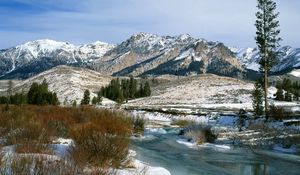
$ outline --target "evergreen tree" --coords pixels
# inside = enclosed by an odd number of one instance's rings
[[[290,92],[291,91],[293,87],[292,83],[290,79],[284,78],[283,82],[282,83],[282,87],[285,91],[289,91]]]
[[[26,102],[26,94],[22,91],[21,93],[17,93],[11,96],[10,101],[11,104],[19,105],[27,103]]]
[[[261,83],[262,82],[257,81],[255,84],[255,88],[253,92],[252,93],[252,105],[254,110],[254,114],[257,116],[259,116],[263,114],[263,89]]]
[[[285,94],[284,99],[286,101],[292,101],[292,95],[288,90]]]
[[[72,107],[77,107],[77,101],[75,100],[73,100]]]
[[[38,87],[39,87],[38,83],[34,82],[31,86],[27,95],[28,104],[35,104],[36,102],[36,98],[38,91]]]
[[[268,120],[268,100],[267,96],[268,88],[268,75],[272,67],[276,62],[278,55],[277,49],[279,46],[279,41],[282,39],[278,37],[280,30],[278,30],[279,25],[279,21],[275,19],[277,19],[279,13],[275,12],[276,8],[276,3],[271,0],[258,0],[258,6],[257,4],[258,11],[256,14],[257,19],[255,24],[256,28],[256,35],[255,39],[259,50],[259,55],[261,59],[260,62],[261,67],[259,68],[264,75],[264,90],[265,112],[265,116]]]
[[[144,96],[146,97],[151,95],[151,90],[149,82],[148,81],[145,83],[144,90]]]
[[[137,98],[144,97],[144,89],[142,83],[140,83],[140,86],[138,91],[137,92],[136,96]]]
[[[84,92],[84,96],[81,102],[81,105],[89,105],[90,101],[90,91],[89,90],[85,90]]]
[[[7,97],[8,100],[7,101],[8,104],[11,104],[11,98],[13,90],[13,84],[12,80],[9,80],[8,82]]]
[[[95,105],[97,105],[98,101],[97,103],[97,97],[95,95],[92,100],[92,104]]]
[[[128,80],[122,80],[122,84],[121,82],[122,86],[122,90],[124,98],[126,101],[127,102],[130,96],[130,80],[126,79]]]
[[[59,101],[56,93],[53,93],[48,90],[48,85],[45,80],[44,80],[42,84],[34,83],[32,84],[27,95],[27,100],[28,104],[45,105],[49,104],[50,105],[58,105],[59,103]]]
[[[8,103],[8,100],[6,96],[0,96],[0,104],[4,104]]]
[[[97,104],[100,104],[101,106],[103,98],[102,97],[101,93],[98,93],[97,96]]]
[[[60,103],[58,99],[57,94],[55,92],[51,93],[53,92],[49,92],[48,95],[48,100],[47,104],[54,105],[59,105]]]
[[[130,89],[129,94],[130,98],[134,99],[136,94],[137,88],[137,82],[133,77],[132,75],[130,78],[130,86],[129,84]]]
[[[283,92],[282,85],[279,85],[275,88],[277,88],[277,91],[275,95],[277,97],[274,99],[281,101],[285,100],[284,99],[284,95]]]

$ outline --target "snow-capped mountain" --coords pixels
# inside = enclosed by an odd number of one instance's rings
[[[90,44],[76,46],[72,44],[65,42],[59,42],[47,39],[39,40],[28,42],[24,44],[11,48],[0,51],[0,76],[6,75],[8,77],[17,77],[24,78],[38,73],[49,69],[52,67],[63,64],[81,64],[86,63],[92,60],[103,56],[106,52],[114,47],[114,45],[106,44],[108,43],[97,42]]]
[[[0,78],[26,78],[59,65],[71,65],[81,67],[86,67],[107,75],[124,76],[132,75],[134,76],[170,74],[177,75],[190,75],[206,73],[211,73],[223,76],[228,76],[235,77],[245,75],[249,78],[253,78],[258,75],[259,66],[258,63],[259,58],[257,49],[252,48],[240,49],[229,47],[220,42],[213,42],[202,39],[196,39],[187,34],[183,34],[178,36],[159,36],[154,34],[144,33],[140,33],[134,35],[117,45],[113,45],[105,43],[99,42],[77,46],[69,43],[50,40],[39,40],[33,41],[8,49],[0,50]],[[283,72],[300,67],[300,49],[288,47],[283,47],[279,50],[282,52],[279,63],[273,68],[272,72]]]
[[[243,71],[241,64],[237,60],[232,52],[224,44],[217,42],[210,42],[203,39],[196,39],[187,34],[172,37],[170,36],[160,36],[152,34],[140,33],[131,37],[106,53],[103,57],[90,64],[92,68],[102,73],[117,75],[131,75],[135,76],[144,75],[178,74],[183,75],[206,73],[212,73],[229,76],[234,76]]]
[[[291,70],[296,68],[300,68],[300,48],[291,48],[290,46],[286,46],[279,49],[280,56],[277,64],[273,67],[272,72],[276,73],[277,72],[283,72]],[[258,65],[259,59],[258,50],[255,48],[251,48],[241,49],[231,48],[231,49],[236,55],[240,62],[248,69],[256,71],[259,71],[259,63]]]

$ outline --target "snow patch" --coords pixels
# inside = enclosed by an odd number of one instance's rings
[[[147,128],[146,127],[145,132],[150,133],[156,133],[163,134],[167,134],[167,131],[165,129],[161,128]]]
[[[196,143],[190,142],[185,139],[177,139],[176,142],[180,144],[182,144],[188,147],[193,148],[196,146]]]
[[[300,69],[297,69],[292,71],[288,74],[298,77],[299,79],[300,77]]]

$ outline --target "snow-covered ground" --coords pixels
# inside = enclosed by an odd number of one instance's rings
[[[192,78],[188,78],[181,80],[161,89],[158,88],[153,90],[155,95],[151,97],[133,100],[128,103],[127,106],[143,106],[172,105],[176,106],[187,105],[194,105],[198,107],[218,107],[218,105],[221,107],[227,106],[232,107],[240,106],[244,107],[248,107],[248,105],[243,105],[251,103],[251,98],[250,94],[254,87],[252,83],[250,83],[231,78],[221,77],[214,75],[203,75],[201,76],[196,76]]]
[[[166,169],[162,167],[155,167],[151,166],[145,162],[143,162],[134,158],[136,156],[136,152],[132,150],[128,151],[130,152],[129,155],[131,159],[131,164],[132,168],[129,168],[119,169],[116,171],[116,175],[141,175],[139,174],[148,175],[171,175],[171,173]]]
[[[296,77],[300,78],[300,69],[296,69],[292,71],[288,74],[290,74]]]
[[[19,158],[36,158],[36,159],[48,161],[49,163],[57,161],[65,160],[65,164],[68,165],[67,157],[70,152],[70,148],[75,145],[73,139],[57,138],[50,145],[53,151],[53,155],[48,154],[36,153],[16,153],[14,145],[10,146],[6,146],[0,149],[0,155],[4,156],[0,158],[0,162],[5,162],[5,166],[9,167],[14,159]],[[150,175],[170,175],[169,171],[162,167],[155,167],[151,166],[145,162],[140,161],[135,158],[136,154],[134,150],[129,150],[128,158],[131,163],[130,168],[115,169],[109,170],[119,175],[135,175],[139,174]],[[0,173],[5,171],[7,174],[11,174],[9,168],[5,168],[0,166]],[[87,168],[83,171],[88,172],[92,169]],[[34,170],[32,169],[32,173],[34,174]],[[4,170],[2,172],[2,167]]]

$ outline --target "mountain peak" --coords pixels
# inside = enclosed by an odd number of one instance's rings
[[[188,34],[187,33],[183,34],[182,34],[177,37],[182,40],[186,40],[192,37]]]
[[[139,33],[135,34],[134,33],[133,37],[139,37],[137,38],[142,37],[147,37],[145,38],[154,37],[158,37],[158,35],[150,33],[142,32]]]
[[[97,45],[110,45],[108,43],[100,41],[96,41],[92,44]]]
[[[66,42],[62,42],[49,39],[40,39],[36,40],[27,42],[24,44],[22,44],[26,46],[33,45],[46,45],[57,46],[66,45],[70,44]]]

